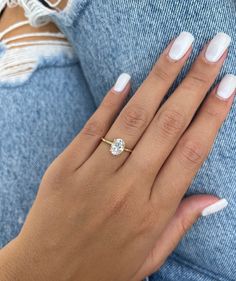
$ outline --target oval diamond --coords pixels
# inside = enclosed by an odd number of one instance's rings
[[[125,142],[121,139],[114,139],[112,144],[110,150],[113,155],[118,155],[122,153],[124,151],[125,147]]]

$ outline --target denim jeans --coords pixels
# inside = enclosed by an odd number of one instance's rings
[[[167,96],[171,94],[182,79],[204,44],[218,32],[223,30],[233,38],[227,59],[219,75],[218,80],[226,73],[235,73],[236,43],[236,0],[230,0],[126,0],[115,0],[111,1],[99,0],[69,0],[65,9],[61,12],[46,10],[48,19],[54,21],[66,36],[73,48],[73,55],[63,60],[60,53],[56,59],[49,60],[44,58],[27,80],[0,83],[0,126],[1,130],[0,141],[0,220],[0,242],[2,246],[15,236],[19,231],[36,194],[39,182],[46,168],[52,160],[72,139],[95,109],[121,72],[126,72],[132,75],[132,86],[131,97],[146,76],[157,58],[171,39],[183,30],[191,32],[195,37],[192,55]],[[186,195],[204,193],[215,194],[229,201],[229,205],[224,211],[209,217],[199,219],[158,272],[149,277],[150,281],[209,281],[213,280],[222,281],[236,280],[236,121],[236,101],[220,130],[210,154],[195,177]]]

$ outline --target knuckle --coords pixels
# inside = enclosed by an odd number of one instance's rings
[[[167,71],[167,67],[166,69],[162,66],[156,65],[158,66],[155,66],[151,72],[151,74],[153,77],[154,78],[160,80],[164,82],[169,81],[171,77],[170,78],[171,74]]]
[[[210,93],[202,107],[201,114],[203,114],[204,118],[209,121],[212,122],[218,126],[222,123],[227,116],[227,114],[229,110],[229,105],[227,100],[221,100],[218,98],[216,96],[215,91],[214,94]]]
[[[195,71],[191,73],[190,72],[187,78],[187,83],[189,87],[194,88],[201,86],[208,86],[210,82],[210,76],[205,73],[199,71],[195,72]]]
[[[70,173],[65,169],[64,163],[59,163],[55,159],[47,169],[42,179],[41,184],[48,187],[49,190],[54,191],[58,191],[63,189],[63,186],[65,186],[66,179],[70,177]]]
[[[124,110],[121,114],[121,122],[123,126],[127,129],[132,132],[134,130],[139,130],[143,128],[147,125],[148,119],[148,115],[146,110],[138,106],[129,106],[128,108]]]
[[[206,117],[210,117],[211,119],[215,119],[221,121],[222,121],[222,120],[224,116],[224,110],[221,110],[223,109],[216,106],[212,106],[210,105],[205,107],[204,112]]]
[[[180,151],[180,155],[181,161],[184,166],[188,168],[191,168],[197,166],[203,162],[205,155],[205,150],[204,148],[199,142],[191,140],[184,140],[182,143]]]
[[[83,134],[87,136],[98,137],[99,137],[99,138],[103,136],[103,130],[99,122],[95,120],[91,119],[85,124],[85,125],[81,132]]]
[[[212,65],[206,62],[205,61],[201,56],[194,65],[186,77],[184,84],[189,88],[195,87],[207,87],[213,82],[217,69],[215,65]]]
[[[186,124],[186,118],[183,113],[180,113],[180,111],[175,109],[166,109],[168,110],[161,111],[159,115],[158,116],[157,121],[160,132],[164,137],[172,137],[175,135],[177,135],[182,132]]]
[[[106,110],[107,109],[111,110],[112,109],[117,106],[117,100],[113,98],[112,98],[114,94],[113,92],[112,95],[109,95],[105,96],[100,106],[101,108]]]

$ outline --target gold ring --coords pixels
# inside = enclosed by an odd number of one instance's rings
[[[110,150],[111,154],[116,156],[120,154],[124,151],[130,152],[131,154],[132,150],[125,147],[125,143],[123,139],[119,138],[117,138],[112,141],[108,140],[104,138],[101,138],[102,141],[110,145]]]

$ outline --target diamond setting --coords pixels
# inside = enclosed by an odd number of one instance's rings
[[[110,151],[112,154],[116,156],[120,154],[124,151],[125,147],[125,143],[124,140],[117,138],[119,139],[114,139],[112,145],[111,143]]]

